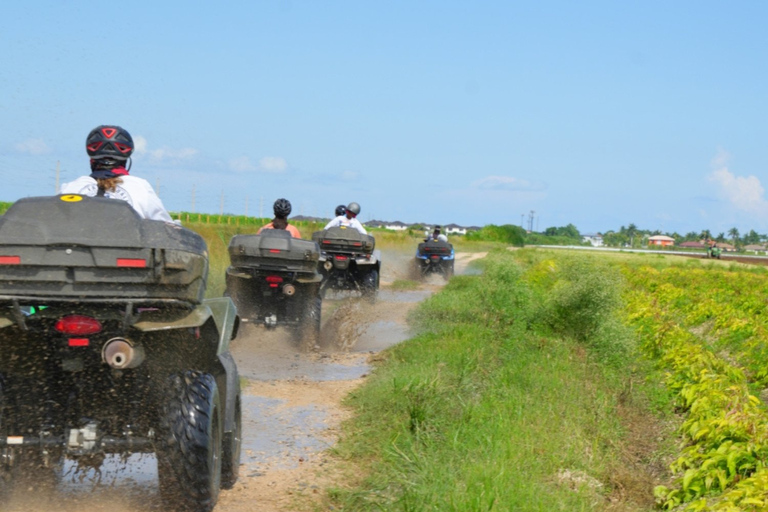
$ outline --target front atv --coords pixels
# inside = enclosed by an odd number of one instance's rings
[[[455,254],[452,244],[440,240],[430,239],[418,245],[414,261],[414,269],[417,277],[423,278],[430,274],[434,273],[442,275],[445,279],[449,279],[454,273],[454,266]]]
[[[107,454],[156,453],[161,491],[170,509],[209,511],[215,506],[220,488],[229,488],[237,481],[240,456],[241,411],[239,377],[228,345],[238,329],[236,311],[230,298],[203,299],[208,270],[208,256],[205,242],[198,234],[175,225],[143,219],[124,201],[69,195],[18,200],[0,220],[0,482],[0,493],[12,490],[21,468],[47,474],[65,458],[97,467]]]
[[[226,272],[226,295],[231,297],[236,305],[241,318],[271,328],[283,326],[292,330],[297,340],[313,347],[318,343],[321,317],[321,301],[320,288],[322,277],[318,272],[319,248],[316,242],[294,238],[286,230],[268,229],[257,235],[235,235],[229,245],[230,266]]]
[[[313,233],[313,238],[320,247],[321,253],[319,261],[320,268],[323,278],[321,289],[323,296],[330,290],[346,290],[359,291],[363,297],[370,301],[375,302],[380,280],[381,260],[380,251],[374,250],[375,240],[373,236],[360,233],[355,229],[351,229],[341,226]]]

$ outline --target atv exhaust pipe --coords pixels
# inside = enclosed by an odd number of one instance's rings
[[[105,363],[114,369],[122,370],[136,368],[143,362],[145,355],[144,348],[140,345],[134,343],[124,338],[113,338],[104,345],[102,352],[102,357]]]
[[[333,262],[329,260],[327,260],[324,264],[323,266],[325,270],[330,271],[333,267]]]
[[[294,285],[290,284],[287,284],[283,286],[282,292],[287,296],[292,296],[295,294],[296,290]]]

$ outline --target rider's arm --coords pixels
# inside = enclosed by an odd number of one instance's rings
[[[341,219],[344,217],[337,217],[333,219],[324,227],[324,231],[330,228],[340,226],[341,224]]]
[[[293,224],[288,224],[286,228],[286,230],[290,233],[292,237],[297,238],[301,238],[301,234],[296,226],[292,225]]]
[[[356,219],[352,219],[352,227],[353,227],[358,230],[361,234],[367,234],[367,232],[360,222]]]

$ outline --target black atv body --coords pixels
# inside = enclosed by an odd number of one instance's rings
[[[208,271],[207,245],[198,234],[173,224],[143,219],[124,201],[75,195],[21,199],[0,218],[0,502],[16,483],[21,469],[32,470],[33,478],[58,466],[65,457],[97,466],[106,454],[156,453],[161,490],[169,508],[207,512],[214,507],[220,488],[232,487],[237,479],[240,459],[241,407],[238,372],[228,345],[237,332],[238,321],[235,307],[229,298],[203,299]]]
[[[313,233],[313,238],[319,245],[321,252],[319,263],[319,269],[323,278],[321,289],[323,296],[329,290],[346,290],[359,291],[363,297],[375,302],[380,280],[381,260],[380,251],[375,250],[375,240],[373,236],[361,233],[355,229],[340,226]]]
[[[454,268],[455,254],[452,244],[447,242],[435,239],[427,239],[425,242],[418,244],[414,262],[416,276],[422,278],[430,274],[439,274],[448,279],[454,274]]]
[[[313,346],[317,343],[320,327],[321,303],[320,288],[322,277],[318,272],[318,264],[320,253],[317,242],[293,238],[287,230],[267,229],[256,235],[235,235],[229,245],[230,266],[226,272],[226,295],[232,298],[242,319],[271,328],[281,326],[292,330],[296,338]]]

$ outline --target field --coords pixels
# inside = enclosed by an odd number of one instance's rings
[[[766,387],[765,302],[762,292],[768,283],[765,269],[651,255],[590,255],[528,250],[501,251],[489,255],[482,275],[455,277],[444,291],[425,302],[411,318],[420,335],[389,350],[369,382],[347,400],[355,412],[336,451],[342,467],[353,468],[329,495],[329,503],[343,510],[650,510],[656,508],[691,510],[764,510],[768,479],[765,467],[768,424],[760,392]]]

